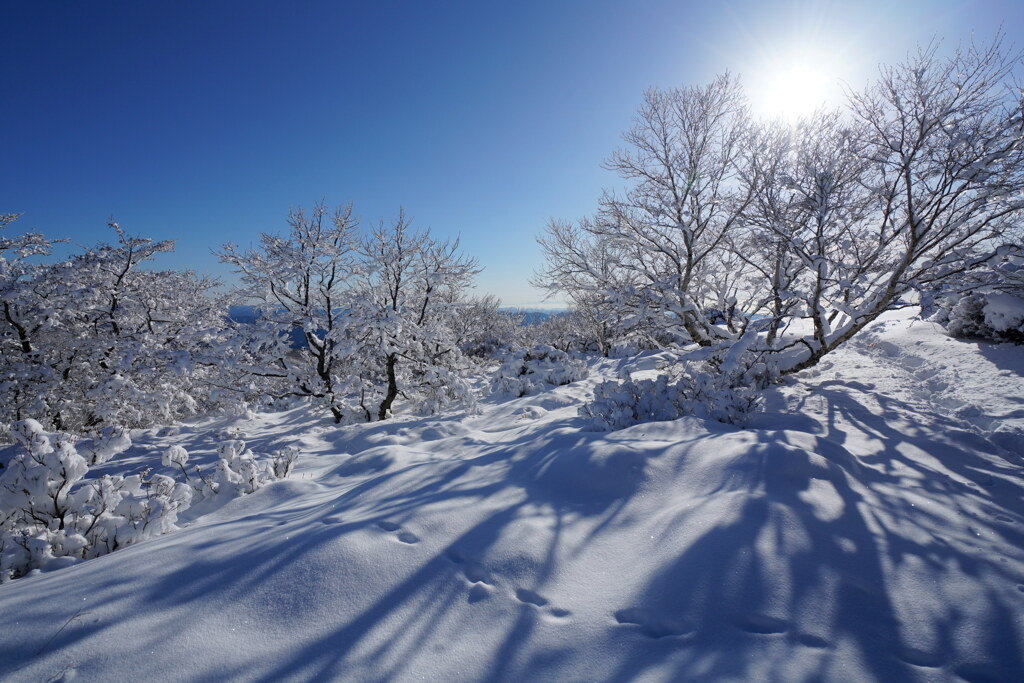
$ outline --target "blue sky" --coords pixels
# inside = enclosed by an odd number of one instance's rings
[[[703,83],[725,69],[740,73],[758,106],[773,72],[797,61],[825,64],[831,78],[862,84],[880,62],[899,60],[915,44],[939,35],[949,47],[971,35],[988,40],[1001,24],[1011,41],[1024,30],[1024,11],[1018,2],[909,0],[894,8],[880,2],[692,2],[660,0],[508,2],[379,1],[347,2],[103,2],[0,2],[0,25],[5,26],[0,72],[4,103],[0,107],[0,212],[24,212],[16,227],[88,244],[110,238],[104,224],[111,215],[133,234],[177,241],[177,251],[161,261],[165,265],[228,275],[209,250],[229,241],[248,246],[260,232],[283,232],[289,207],[352,201],[364,220],[393,217],[403,205],[418,225],[444,237],[461,236],[464,249],[484,265],[477,291],[498,294],[507,305],[532,306],[542,296],[525,283],[542,258],[534,240],[549,218],[574,218],[592,212],[602,189],[618,182],[600,163],[619,144],[646,87]]]

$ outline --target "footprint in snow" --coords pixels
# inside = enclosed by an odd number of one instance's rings
[[[445,558],[451,562],[462,567],[461,572],[469,583],[490,585],[492,583],[489,571],[483,564],[468,558],[455,549],[448,549],[444,554]]]
[[[621,624],[638,626],[641,633],[649,638],[656,639],[673,636],[682,636],[692,632],[694,628],[685,620],[657,616],[652,610],[641,608],[628,608],[614,613],[615,620]]]
[[[829,646],[829,642],[823,638],[810,634],[798,634],[796,637],[797,642],[809,648],[826,648]]]
[[[897,651],[896,656],[903,661],[914,666],[930,668],[939,668],[943,663],[942,655],[911,647],[902,647]]]
[[[752,613],[741,615],[734,622],[737,627],[748,632],[758,634],[775,634],[785,632],[789,627],[788,623],[784,620],[766,615]]]
[[[559,620],[567,618],[571,615],[571,611],[561,607],[551,606],[548,599],[536,592],[528,589],[521,588],[516,590],[515,596],[518,601],[523,604],[543,611],[549,616]]]
[[[471,604],[490,598],[491,592],[487,585],[482,583],[476,583],[470,590],[468,596],[468,602]]]
[[[537,607],[542,607],[548,604],[548,600],[532,590],[524,589],[521,588],[516,590],[516,597],[520,602],[533,605]]]
[[[397,539],[402,542],[408,544],[416,544],[420,539],[415,534],[407,530],[403,530],[401,526],[395,523],[387,521],[381,521],[376,525],[384,531],[393,532],[397,532]]]

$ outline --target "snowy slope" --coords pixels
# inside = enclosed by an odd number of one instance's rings
[[[768,408],[746,431],[690,418],[638,426],[610,434],[588,432],[575,411],[599,378],[614,376],[626,361],[601,361],[590,380],[510,402],[486,401],[479,415],[403,419],[339,429],[300,410],[233,421],[256,450],[298,441],[304,450],[294,476],[197,518],[185,529],[70,568],[0,584],[0,677],[4,680],[481,680],[1024,680],[1024,354],[1020,347],[974,344],[945,338],[936,327],[901,314],[875,325],[866,336],[768,396]],[[196,423],[171,436],[140,435],[135,454],[180,443],[196,453],[212,423]],[[651,368],[650,356],[631,369]]]

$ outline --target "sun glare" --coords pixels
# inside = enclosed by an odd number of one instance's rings
[[[763,85],[764,91],[764,109],[768,116],[777,117],[790,121],[812,114],[815,110],[824,105],[829,98],[832,83],[823,69],[809,64],[795,64],[781,67],[768,74]]]
[[[791,123],[811,115],[820,108],[838,106],[844,99],[843,83],[859,82],[863,69],[863,57],[852,51],[841,36],[829,41],[821,31],[816,34],[774,45],[754,45],[740,64],[740,73],[749,95],[753,113],[758,117],[777,118]]]

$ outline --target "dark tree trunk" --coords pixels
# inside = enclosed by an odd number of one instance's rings
[[[397,380],[395,371],[398,357],[394,354],[388,354],[386,361],[386,368],[388,384],[388,388],[387,393],[379,408],[378,415],[378,420],[386,420],[388,412],[398,394]]]

